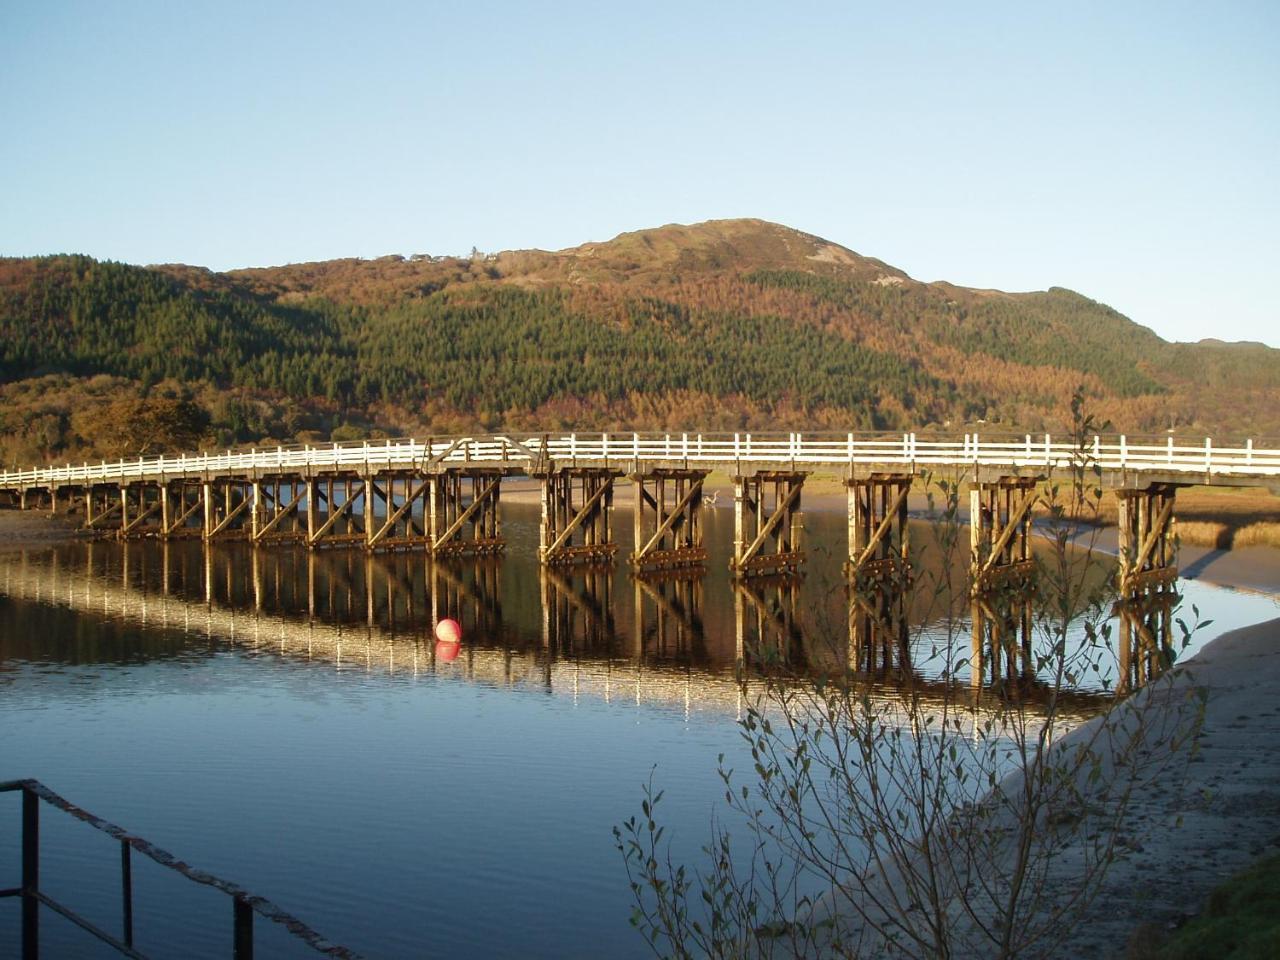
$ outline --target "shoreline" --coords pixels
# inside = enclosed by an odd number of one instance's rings
[[[1187,660],[1098,716],[1065,734],[1048,750],[1047,764],[1062,756],[1069,783],[1064,807],[1041,810],[1034,829],[1037,840],[1053,850],[1040,873],[1036,867],[1024,878],[1038,905],[1023,920],[1029,932],[1061,910],[1059,938],[1029,942],[1020,955],[1067,960],[1124,960],[1157,956],[1168,935],[1207,910],[1210,894],[1225,881],[1280,848],[1280,754],[1273,747],[1280,734],[1280,617],[1224,633]],[[996,838],[978,852],[962,837],[948,840],[944,831],[931,855],[943,866],[923,875],[936,877],[947,908],[951,956],[959,960],[982,960],[993,946],[982,926],[992,911],[1010,895],[1006,885],[1016,860],[1023,773],[1014,770],[988,796],[997,809],[986,827]],[[824,899],[816,918],[834,920],[845,938],[880,945],[880,935],[864,927],[856,910]],[[965,910],[956,887],[969,885],[974,871],[987,877]],[[892,887],[901,868],[890,862],[879,870],[871,884]],[[871,901],[882,911],[898,901],[883,891]],[[1123,803],[1123,813],[1111,834],[1110,812]],[[1072,904],[1090,886],[1087,903]],[[1099,856],[1108,858],[1101,878]]]
[[[1100,959],[1124,957],[1131,948],[1157,948],[1163,936],[1203,911],[1211,890],[1262,856],[1280,850],[1280,754],[1273,747],[1280,734],[1280,656],[1280,618],[1223,633],[1190,659],[1116,708],[1130,712],[1145,700],[1151,713],[1144,722],[1158,729],[1167,724],[1193,688],[1206,692],[1203,720],[1188,761],[1172,780],[1153,778],[1136,782],[1114,856],[1096,896],[1051,955]],[[1079,883],[1072,870],[1084,860],[1088,841],[1075,834],[1056,858],[1048,881],[1065,892]],[[1068,734],[1059,744],[1065,748],[1085,735],[1083,729]],[[1174,884],[1157,882],[1176,877]]]

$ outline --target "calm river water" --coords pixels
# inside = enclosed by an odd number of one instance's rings
[[[462,956],[646,956],[647,948],[628,926],[630,898],[610,828],[638,809],[642,784],[656,766],[677,856],[695,859],[723,790],[715,770],[717,753],[740,758],[737,623],[774,637],[798,662],[820,660],[813,636],[845,636],[839,566],[844,526],[841,515],[809,514],[806,533],[814,559],[798,590],[770,585],[751,595],[736,593],[726,571],[732,510],[709,510],[707,532],[713,561],[700,581],[636,583],[622,562],[611,572],[539,578],[535,506],[503,507],[508,553],[500,562],[429,565],[423,558],[227,547],[206,552],[200,544],[80,544],[0,555],[0,779],[30,777],[187,860],[274,900],[335,940],[371,957]],[[228,956],[231,910],[225,898],[134,857],[136,943],[148,956]],[[110,931],[119,931],[119,854],[114,842],[46,807],[42,819],[42,886]],[[1216,620],[1197,640],[1280,613],[1275,599],[1184,582],[1184,602]],[[17,794],[0,795],[0,888],[18,884],[20,806]],[[48,956],[115,956],[46,910],[41,933]],[[466,639],[455,659],[430,639],[432,615],[461,618]],[[258,921],[259,956],[312,956],[271,924]],[[0,901],[0,956],[18,952],[18,901]]]

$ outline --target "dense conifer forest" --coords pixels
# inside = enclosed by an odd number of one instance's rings
[[[480,430],[625,429],[1039,430],[1060,427],[1072,389],[1083,383],[1096,409],[1117,428],[1136,433],[1280,434],[1280,351],[1249,344],[1170,344],[1106,306],[1064,289],[1018,295],[915,281],[897,269],[808,235],[760,221],[721,221],[689,227],[663,227],[561,252],[521,251],[465,257],[387,257],[218,273],[185,266],[139,267],[70,255],[0,260],[0,441],[6,464],[120,455],[191,443],[225,446]],[[122,430],[121,422],[162,423],[174,419],[173,432]]]

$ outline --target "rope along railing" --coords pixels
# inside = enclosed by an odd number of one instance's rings
[[[493,435],[310,445],[139,458],[89,464],[36,467],[0,472],[0,489],[30,486],[128,482],[137,479],[302,471],[359,471],[371,465],[409,469],[488,464],[538,469],[549,462],[604,461],[638,463],[679,463],[714,466],[755,462],[830,467],[897,463],[928,468],[947,467],[1066,468],[1085,459],[1103,469],[1268,478],[1280,476],[1280,446],[1256,444],[1253,439],[1232,446],[1207,438],[1191,444],[1171,438],[1089,437],[1084,442],[1043,433],[993,437],[971,433],[949,437],[915,434],[756,433],[685,433],[610,433],[527,436]]]
[[[134,945],[133,912],[132,855],[135,851],[192,881],[218,890],[232,899],[233,960],[252,960],[254,947],[254,914],[283,926],[293,936],[323,955],[354,960],[359,956],[347,948],[330,943],[314,929],[265,898],[255,896],[238,885],[191,866],[170,853],[73,804],[34,779],[0,782],[0,792],[22,792],[22,882],[20,887],[0,889],[0,898],[19,896],[22,900],[22,960],[36,960],[39,956],[39,909],[43,904],[128,958],[145,958]],[[41,891],[39,880],[40,850],[40,805],[42,801],[120,842],[122,930],[120,936],[114,936]]]

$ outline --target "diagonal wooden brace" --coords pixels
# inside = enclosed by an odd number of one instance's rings
[[[1146,538],[1140,548],[1132,569],[1140,572],[1145,570],[1156,545],[1167,531],[1168,523],[1174,508],[1174,500],[1171,496],[1163,506],[1155,522],[1151,526]]]
[[[252,504],[252,499],[246,496],[235,508],[228,512],[221,522],[217,523],[212,530],[206,531],[205,538],[209,540],[229,526],[229,524]]]
[[[691,487],[669,513],[643,548],[636,553],[636,557],[643,557],[649,554],[667,532],[671,531],[676,524],[684,519],[684,510],[700,496],[702,492],[702,480],[692,482]]]
[[[456,451],[461,448],[472,442],[472,438],[468,437],[463,437],[455,440],[442,452],[429,458],[426,462],[427,467],[437,465],[444,461]]]
[[[120,534],[127,534],[141,525],[144,521],[157,512],[160,508],[160,503],[158,500],[147,507],[119,530]]]
[[[180,529],[191,516],[203,506],[203,493],[195,498],[194,502],[162,532],[167,536]]]
[[[525,444],[510,437],[503,435],[496,438],[503,443],[512,447],[518,452],[524,454],[528,459],[531,464],[538,463],[542,457],[541,453]]]
[[[582,522],[598,504],[611,487],[611,483],[604,483],[591,495],[566,527],[546,549],[545,555],[550,557],[567,541]]]
[[[777,505],[774,511],[749,547],[745,550],[739,563],[744,564],[755,556],[768,537],[772,535],[779,523],[788,513],[795,500],[799,498],[803,486],[797,483],[790,491],[782,504]]]
[[[87,525],[90,529],[96,526],[101,522],[122,509],[122,504],[117,500],[106,507],[107,508],[88,521]]]
[[[908,496],[910,489],[910,485],[905,485],[901,489],[891,506],[886,510],[884,517],[870,538],[868,543],[854,564],[855,567],[860,567],[872,556],[882,539],[891,527],[899,509]]]
[[[306,491],[305,485],[282,508],[277,509],[272,518],[257,534],[257,539],[261,539],[277,527],[281,520],[293,512],[297,505],[305,495]]]
[[[501,478],[495,478],[473,501],[467,508],[440,537],[436,544],[447,543],[480,508],[498,486]]]
[[[1002,552],[1017,531],[1022,521],[1036,501],[1038,497],[1028,494],[1010,516],[1000,535],[992,545],[980,571],[980,575],[989,573],[995,565],[996,559]],[[971,518],[971,522],[977,522],[977,518]]]
[[[389,516],[379,530],[369,537],[368,544],[371,547],[375,545],[387,535],[421,495],[425,491],[432,481],[429,479],[424,481],[406,497],[404,503]]]
[[[344,515],[350,511],[355,502],[356,498],[352,496],[334,511],[330,503],[331,511],[323,524],[308,541],[308,546],[314,546]]]

